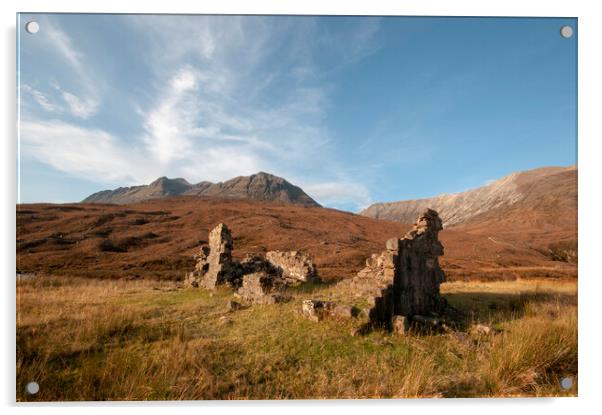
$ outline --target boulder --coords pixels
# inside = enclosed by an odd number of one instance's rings
[[[313,321],[319,321],[325,318],[335,306],[334,302],[325,301],[314,299],[303,300],[302,307],[302,315],[307,318]]]
[[[391,328],[394,333],[400,334],[404,334],[409,330],[410,326],[410,320],[404,316],[396,315],[395,314],[392,318],[391,323]]]
[[[348,318],[356,317],[360,314],[360,310],[355,307],[341,305],[334,302],[314,299],[303,300],[302,307],[302,315],[307,318],[313,321],[320,321],[327,317]]]

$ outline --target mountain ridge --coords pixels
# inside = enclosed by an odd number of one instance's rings
[[[550,205],[561,204],[566,207],[576,209],[577,187],[577,166],[559,167],[552,166],[512,173],[484,186],[457,193],[443,194],[428,198],[390,202],[376,203],[363,210],[358,214],[377,219],[391,220],[404,223],[410,223],[423,210],[428,207],[438,211],[446,226],[457,226],[476,221],[483,216],[496,217],[492,212],[518,207],[528,210],[539,203],[538,197],[548,200]]]
[[[177,178],[171,179],[164,176],[158,178],[149,184],[126,187],[121,187],[111,190],[104,190],[94,193],[83,199],[80,203],[103,203],[126,204],[139,202],[154,199],[161,199],[176,196],[200,196],[220,198],[243,199],[249,199],[280,202],[308,206],[320,207],[320,205],[299,187],[282,178],[266,172],[260,172],[247,176],[238,176],[226,181],[214,183],[207,181],[192,184],[183,178]]]

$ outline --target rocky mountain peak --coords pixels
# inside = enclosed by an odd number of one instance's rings
[[[177,196],[199,196],[220,198],[251,199],[297,204],[308,206],[321,206],[300,188],[282,178],[266,172],[259,172],[249,176],[239,176],[224,182],[215,183],[204,181],[192,185],[185,178],[176,178],[160,177],[148,185],[137,186],[112,190],[105,190],[91,195],[82,201],[84,203],[111,203],[124,204],[138,202],[145,200]]]

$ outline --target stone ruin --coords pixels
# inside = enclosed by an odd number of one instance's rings
[[[266,253],[266,257],[267,261],[280,271],[283,279],[293,282],[299,281],[304,282],[313,282],[318,280],[316,268],[310,258],[297,251],[284,252],[278,251],[271,251]]]
[[[241,286],[236,293],[245,301],[257,304],[272,304],[284,302],[288,300],[287,296],[283,294],[285,286],[284,281],[273,274],[270,274],[266,272],[255,272],[250,274],[244,275]]]
[[[185,282],[188,286],[212,289],[219,285],[229,284],[237,290],[237,295],[250,303],[269,304],[286,301],[287,297],[283,293],[284,289],[289,285],[305,282],[320,282],[316,268],[310,258],[301,252],[295,251],[288,252],[274,251],[267,252],[265,258],[256,254],[247,255],[240,263],[232,259],[233,240],[228,227],[224,224],[218,224],[209,234],[209,245],[201,247],[199,254],[195,256],[197,262],[194,270],[186,275]]]
[[[368,304],[367,309],[341,305],[334,302],[315,299],[303,301],[301,314],[314,321],[319,321],[327,317],[345,318],[358,317],[366,318],[368,322],[358,332],[378,326],[403,334],[412,326],[424,326],[448,329],[445,318],[449,316],[453,319],[461,317],[440,295],[440,284],[446,279],[437,258],[443,254],[443,247],[437,236],[442,229],[442,222],[435,210],[427,209],[419,217],[413,228],[402,238],[391,238],[386,243],[386,250],[367,259],[366,266],[351,280],[345,281],[358,299],[365,300]],[[273,304],[287,301],[286,287],[303,282],[320,282],[317,271],[310,258],[298,251],[283,252],[271,251],[264,256],[252,253],[239,262],[232,259],[233,239],[226,225],[220,224],[209,233],[209,246],[201,246],[194,271],[187,274],[186,282],[189,286],[213,289],[219,285],[228,284],[236,290],[235,296],[249,303],[260,304]]]
[[[447,307],[446,301],[440,296],[440,284],[446,279],[437,258],[443,254],[443,247],[438,238],[438,234],[442,227],[442,222],[435,210],[427,209],[421,214],[413,228],[402,239],[392,238],[386,242],[386,250],[379,254],[373,254],[366,262],[366,267],[357,274],[350,284],[356,296],[364,298],[368,301],[369,307],[368,315],[371,323],[390,329],[403,332],[408,328],[411,322],[437,322],[436,318],[446,311]]]
[[[230,232],[225,224],[220,224],[209,233],[209,246],[202,246],[196,258],[197,262],[195,266],[195,270],[187,275],[186,282],[191,286],[196,287],[201,286],[205,288],[212,288],[218,285],[230,282],[238,276],[238,266],[234,262],[232,258],[233,240]]]

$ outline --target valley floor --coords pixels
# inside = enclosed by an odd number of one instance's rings
[[[202,289],[182,289],[174,282],[106,280],[65,277],[20,278],[17,284],[17,400],[22,401],[79,400],[288,399],[407,397],[570,396],[577,395],[577,280],[529,280],[484,282],[453,282],[442,285],[443,293],[450,303],[468,314],[470,323],[465,333],[400,336],[376,330],[366,335],[351,335],[359,323],[356,319],[312,322],[300,316],[301,301],[308,298],[337,299],[345,296],[344,288],[336,284],[298,287],[289,303],[278,305],[256,305],[232,312],[226,310],[233,293],[226,288],[211,293]],[[41,387],[35,396],[25,395],[25,384],[35,380]],[[472,330],[479,324],[485,324],[495,329],[486,335]],[[561,389],[560,380],[566,377],[573,379],[573,386],[567,390]]]

